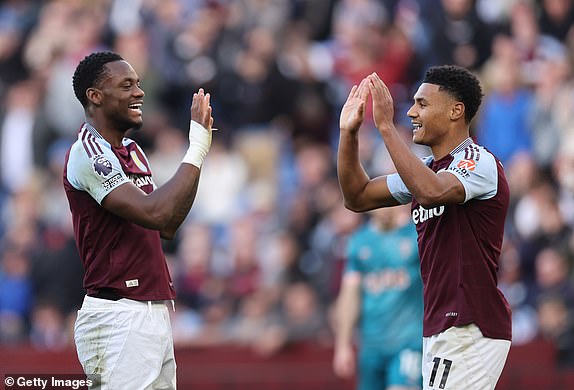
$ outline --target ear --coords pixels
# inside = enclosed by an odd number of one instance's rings
[[[90,102],[96,106],[100,106],[103,98],[103,94],[102,94],[101,90],[91,87],[93,88],[88,88],[86,91],[86,95],[89,102]]]
[[[464,119],[465,111],[465,107],[463,103],[461,102],[455,102],[451,109],[450,116],[451,121],[456,121],[462,118]]]

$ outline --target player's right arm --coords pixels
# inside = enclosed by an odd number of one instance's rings
[[[361,276],[359,272],[353,271],[347,271],[343,277],[341,288],[336,302],[335,315],[335,339],[333,365],[334,373],[338,376],[344,378],[348,378],[354,375],[355,371],[355,355],[353,345],[353,340],[354,330],[360,315],[361,300],[360,295],[360,286]]]
[[[361,212],[382,207],[395,206],[400,204],[393,196],[387,183],[387,176],[382,176],[371,179],[364,170],[359,157],[359,149],[358,132],[364,118],[364,112],[369,91],[367,83],[363,81],[359,86],[353,86],[342,109],[340,119],[340,135],[337,162],[337,168],[339,184],[344,198],[345,206],[352,211]]]

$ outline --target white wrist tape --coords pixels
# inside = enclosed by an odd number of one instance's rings
[[[182,161],[182,162],[190,164],[200,168],[210,148],[212,136],[210,131],[205,128],[200,124],[192,120],[190,123],[189,135],[190,145]]]

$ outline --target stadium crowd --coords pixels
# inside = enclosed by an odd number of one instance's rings
[[[560,367],[574,366],[574,0],[151,0],[5,0],[0,3],[0,342],[3,346],[30,343],[41,349],[70,348],[74,316],[83,299],[81,262],[76,251],[68,206],[62,186],[63,159],[83,121],[83,111],[73,94],[71,78],[78,61],[93,51],[107,49],[121,53],[137,70],[145,93],[144,128],[130,134],[147,151],[157,184],[164,183],[175,170],[185,152],[191,94],[201,86],[211,93],[216,132],[203,170],[196,202],[175,240],[163,243],[178,296],[172,321],[176,346],[204,346],[232,343],[249,346],[261,354],[272,354],[291,341],[306,340],[331,344],[331,309],[340,281],[347,238],[366,218],[344,209],[335,171],[338,116],[351,85],[375,70],[391,88],[396,102],[396,120],[410,144],[411,124],[406,115],[414,90],[428,65],[451,63],[467,67],[480,76],[485,92],[482,108],[472,127],[475,137],[503,161],[511,189],[511,202],[498,281],[513,309],[513,344],[524,344],[541,337],[556,344]],[[372,175],[393,171],[392,163],[371,121],[361,132],[362,160]],[[427,155],[427,149],[416,147],[416,154]]]

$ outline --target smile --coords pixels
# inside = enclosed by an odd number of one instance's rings
[[[128,106],[129,110],[141,115],[142,113],[142,108],[143,104],[141,103],[135,103]]]

